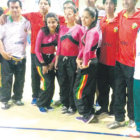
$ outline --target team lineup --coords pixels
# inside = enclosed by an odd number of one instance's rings
[[[57,78],[60,89],[59,93],[60,99],[60,103],[62,104],[61,113],[63,114],[74,115],[77,111],[80,115],[75,119],[88,124],[97,122],[101,116],[112,115],[116,118],[114,121],[107,125],[107,129],[114,129],[125,126],[125,115],[126,111],[129,119],[127,126],[130,128],[136,127],[136,131],[132,131],[129,136],[140,138],[140,51],[140,10],[136,6],[138,0],[122,0],[123,9],[115,16],[115,12],[117,5],[117,0],[103,0],[102,6],[96,6],[96,0],[86,0],[86,7],[80,17],[78,14],[78,8],[73,1],[68,0],[63,3],[64,16],[49,11],[51,4],[51,0],[38,0],[39,11],[22,14],[22,2],[19,0],[8,0],[7,5],[10,14],[4,14],[2,8],[0,8],[0,76],[0,95],[1,109],[6,110],[12,106],[9,103],[10,100],[18,106],[23,106],[24,104],[22,100],[25,77],[26,63],[26,55],[27,35],[31,33],[31,74],[32,99],[31,104],[37,106],[40,112],[45,113],[49,110],[53,110],[51,104],[54,93],[55,85],[55,77]],[[100,110],[96,110],[93,106],[95,101],[97,103],[101,106]],[[109,98],[110,89],[112,89],[111,101]],[[12,89],[14,94],[11,98]],[[127,111],[124,109],[127,104]]]

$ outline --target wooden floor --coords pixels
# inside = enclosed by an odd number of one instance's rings
[[[110,117],[101,120],[97,123],[89,124],[85,124],[74,119],[77,115],[78,117],[78,113],[72,116],[68,116],[63,114],[61,114],[60,107],[56,108],[55,109],[54,111],[46,113],[40,113],[37,107],[31,105],[29,101],[25,101],[25,106],[19,107],[12,105],[12,107],[8,110],[1,110],[0,108],[0,139],[3,138],[3,140],[15,139],[16,140],[57,140],[93,140],[91,139],[98,140],[110,140],[108,139],[115,140],[119,140],[119,139],[123,140],[132,139],[124,136],[116,136],[116,134],[122,134],[120,135],[126,134],[126,131],[130,131],[131,130],[126,127],[128,126],[114,130],[110,130],[106,128],[107,124],[114,120],[114,118]]]
[[[26,79],[23,97],[23,102],[24,100],[25,105],[21,107],[16,106],[12,104],[12,107],[8,110],[4,110],[0,109],[0,140],[10,140],[8,139],[15,140],[121,140],[126,140],[133,139],[122,135],[131,130],[126,127],[120,128],[115,130],[111,130],[107,129],[106,125],[114,120],[114,118],[108,117],[99,121],[99,123],[93,124],[85,124],[76,120],[75,119],[76,116],[79,116],[78,113],[72,116],[68,116],[63,114],[61,114],[60,107],[56,108],[55,109],[54,111],[46,113],[41,113],[36,106],[32,106],[31,103],[32,97],[31,99],[32,93],[31,89],[30,62],[30,58],[29,54],[30,54],[29,48],[27,48],[27,64]],[[59,89],[57,85],[56,84],[56,89],[54,99],[55,100],[59,98]],[[117,135],[120,134],[119,136]]]

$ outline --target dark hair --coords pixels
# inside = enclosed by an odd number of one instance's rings
[[[67,4],[72,4],[72,6],[70,8],[74,11],[72,12],[77,13],[78,9],[76,7],[75,3],[72,1],[65,1],[63,4],[63,8],[64,10],[64,5]]]
[[[111,0],[115,6],[116,8],[117,4],[117,0]],[[103,4],[105,4],[106,0],[103,0]]]
[[[72,9],[74,13],[77,13],[77,8],[73,6],[71,6],[70,9]]]
[[[89,30],[94,27],[95,27],[98,19],[98,13],[97,9],[90,7],[88,7],[83,10],[86,11],[87,11],[93,19],[95,16],[95,19],[88,28],[88,30]],[[82,44],[85,45],[84,39],[86,38],[86,33],[82,38]]]
[[[57,22],[58,22],[58,26],[56,28],[55,32],[58,33],[59,31],[59,26],[60,28],[59,21],[59,20],[56,14],[51,12],[49,13],[45,16],[45,27],[40,28],[42,29],[42,30],[45,34],[46,35],[50,34],[49,28],[47,24],[47,19],[51,17],[54,17]]]
[[[20,8],[22,8],[22,2],[19,0],[8,0],[7,5],[9,8],[10,2],[16,3],[14,2],[19,2]]]
[[[46,0],[48,3],[50,7],[51,5],[51,0]],[[40,0],[38,2],[39,5],[40,1]]]
[[[76,7],[75,3],[73,1],[67,0],[69,1],[65,1],[63,4],[63,8],[65,4],[69,4],[69,3],[73,5],[75,7]]]
[[[114,12],[116,10],[117,4],[117,0],[111,0],[113,3],[115,7]],[[106,0],[103,0],[103,4],[105,4]]]
[[[2,15],[4,11],[3,10],[1,6],[0,8],[0,17]]]
[[[87,11],[93,19],[94,17],[95,19],[91,24],[88,29],[90,29],[96,26],[96,25],[98,18],[98,13],[97,9],[91,7],[87,7],[87,9],[86,7],[84,11]]]

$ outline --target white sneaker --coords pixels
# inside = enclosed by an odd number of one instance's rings
[[[128,135],[128,136],[136,138],[140,138],[140,132],[135,130],[131,131]]]

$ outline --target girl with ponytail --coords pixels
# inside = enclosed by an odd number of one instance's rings
[[[95,118],[94,113],[93,103],[94,99],[93,99],[96,87],[96,76],[97,62],[96,50],[98,45],[99,35],[99,34],[96,27],[95,28],[97,21],[98,17],[98,13],[97,10],[91,7],[89,7],[84,10],[82,18],[82,25],[86,27],[87,29],[84,34],[81,41],[82,41],[82,45],[80,48],[80,49],[76,62],[77,62],[78,70],[74,87],[74,94],[76,106],[79,113],[83,117],[76,117],[77,120],[80,120],[84,122],[85,123],[92,123]]]

